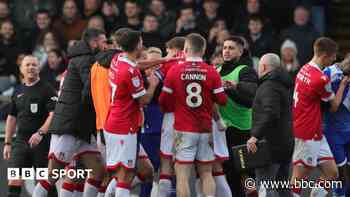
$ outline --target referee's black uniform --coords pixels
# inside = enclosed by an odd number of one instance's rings
[[[49,136],[45,135],[39,144],[31,148],[28,142],[31,136],[40,129],[40,128],[45,122],[50,112],[54,110],[55,104],[57,97],[55,90],[48,84],[39,80],[38,82],[31,86],[21,85],[17,88],[12,98],[9,115],[16,117],[16,123],[17,127],[16,138],[13,144],[13,150],[10,159],[9,166],[13,168],[29,168],[33,167],[46,168],[48,164],[48,159],[47,159],[49,148]]]

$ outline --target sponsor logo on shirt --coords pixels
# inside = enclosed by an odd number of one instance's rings
[[[30,106],[30,111],[33,113],[37,113],[38,111],[38,104],[36,103],[31,103]]]
[[[58,101],[58,97],[56,96],[54,96],[50,98],[51,100],[57,102]]]

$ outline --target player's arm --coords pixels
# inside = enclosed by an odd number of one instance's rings
[[[164,81],[161,94],[160,94],[158,102],[160,106],[162,112],[171,112],[172,107],[170,107],[174,104],[173,92],[173,85],[174,69],[170,69]]]
[[[156,89],[159,82],[159,79],[153,74],[151,74],[147,79],[149,84],[148,88],[145,94],[137,99],[141,106],[146,105],[151,102],[152,99]]]
[[[214,100],[214,102],[220,105],[226,105],[227,101],[227,94],[226,96],[225,91],[222,85],[222,82],[219,74],[213,67],[211,74],[212,72],[212,76],[213,84],[212,93]]]
[[[336,96],[332,98],[334,99],[329,100],[330,106],[330,112],[334,112],[333,113],[337,111],[342,101],[343,96],[344,92],[344,91],[346,87],[349,83],[350,81],[350,77],[346,76],[344,76],[335,95]],[[327,85],[329,85],[328,83]]]
[[[157,59],[149,60],[141,60],[137,62],[137,66],[140,70],[144,70],[158,65],[161,64],[166,63],[164,62],[172,61],[177,59],[179,58],[171,58],[166,57]]]

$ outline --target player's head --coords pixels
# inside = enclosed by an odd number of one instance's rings
[[[270,72],[275,69],[279,68],[281,65],[281,61],[278,55],[273,53],[268,53],[264,55],[263,55],[260,60],[259,63],[258,72],[259,78],[263,77],[266,74]]]
[[[142,39],[141,34],[139,31],[129,30],[131,31],[126,31],[123,33],[121,33],[119,38],[120,38],[118,42],[122,50],[128,53],[134,53],[138,59],[140,57],[143,49],[143,43]]]
[[[199,34],[195,33],[190,33],[192,34],[187,35],[185,39],[184,50],[185,55],[186,57],[193,56],[201,57],[204,55],[206,48],[206,41],[204,37]]]
[[[104,31],[99,29],[91,28],[87,28],[84,32],[82,36],[82,40],[87,43],[92,50],[105,50],[107,47],[107,39]]]
[[[179,36],[175,37],[171,39],[167,42],[166,43],[166,48],[167,54],[171,56],[175,56],[178,52],[180,52],[184,50],[185,37],[182,37]]]
[[[318,59],[318,63],[325,67],[328,66],[329,66],[336,60],[336,56],[338,48],[338,47],[337,43],[333,40],[329,38],[325,37],[320,37],[315,41],[313,46],[314,54],[315,57],[313,57]]]
[[[345,57],[343,61],[338,64],[341,68],[343,70],[344,74],[349,75],[350,73],[350,56],[346,57]]]
[[[26,55],[23,59],[20,66],[20,70],[21,76],[26,81],[24,82],[31,81],[35,81],[39,76],[39,62],[38,58],[32,55]]]
[[[110,42],[111,40],[113,47],[111,48],[120,49],[121,51],[121,47],[119,43],[120,43],[121,39],[122,38],[124,34],[128,34],[129,31],[132,31],[132,29],[128,28],[120,28],[118,29],[112,33],[110,37]]]
[[[147,52],[147,59],[150,60],[154,59],[158,59],[162,57],[162,53],[161,49],[160,49],[156,47],[149,47],[146,52]]]
[[[239,59],[242,55],[244,51],[244,46],[245,44],[243,39],[237,36],[231,36],[224,40],[222,54],[224,61],[231,61]]]

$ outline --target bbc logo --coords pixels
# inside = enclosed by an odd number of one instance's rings
[[[8,168],[7,170],[7,174],[8,180],[16,180],[20,179],[25,180],[47,180],[48,178],[48,168],[35,168],[37,169],[31,168]]]

